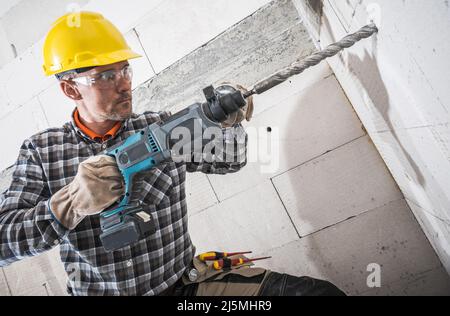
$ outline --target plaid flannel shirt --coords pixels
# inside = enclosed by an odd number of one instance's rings
[[[147,112],[141,115],[134,115],[123,123],[116,136],[103,143],[95,142],[82,133],[73,121],[65,124],[62,128],[51,128],[24,141],[15,165],[12,182],[9,188],[0,195],[0,266],[5,266],[26,257],[37,255],[60,244],[60,256],[68,275],[67,289],[69,294],[78,295],[157,295],[175,283],[190,264],[195,252],[188,230],[188,222],[185,187],[186,172],[200,171],[206,173],[224,174],[238,171],[246,162],[246,148],[247,136],[242,126],[224,130],[224,152],[232,152],[235,158],[234,162],[224,162],[219,159],[208,162],[167,162],[135,178],[135,188],[141,189],[132,193],[133,199],[138,199],[145,203],[154,220],[157,229],[155,233],[135,244],[110,253],[104,251],[99,236],[101,232],[99,215],[86,217],[74,230],[69,231],[55,221],[47,204],[53,194],[71,182],[76,174],[80,163],[90,157],[123,140],[129,136],[164,118],[167,113]],[[221,157],[217,152],[214,157]]]

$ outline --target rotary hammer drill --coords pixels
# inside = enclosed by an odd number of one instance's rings
[[[202,90],[207,100],[203,103],[196,103],[173,115],[164,121],[151,124],[146,129],[131,136],[122,142],[106,150],[104,154],[114,157],[123,176],[125,184],[125,193],[120,201],[100,214],[100,221],[102,232],[100,236],[104,249],[109,252],[116,250],[135,243],[153,233],[155,229],[151,215],[143,210],[142,204],[131,202],[130,198],[133,190],[133,178],[140,172],[147,171],[172,158],[172,149],[174,145],[172,133],[176,128],[185,127],[190,133],[190,138],[177,141],[177,145],[191,144],[197,141],[204,143],[203,135],[205,130],[212,127],[221,128],[220,123],[225,121],[231,115],[247,105],[244,95],[238,90],[228,85],[223,85],[215,89],[212,85]],[[203,133],[195,132],[199,130]]]

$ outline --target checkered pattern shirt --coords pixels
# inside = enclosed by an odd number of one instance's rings
[[[99,215],[86,217],[74,230],[69,231],[55,221],[47,202],[54,193],[70,183],[76,175],[79,164],[88,158],[123,140],[129,136],[164,118],[168,113],[147,112],[141,115],[136,115],[125,121],[116,136],[103,143],[93,141],[79,130],[73,121],[65,124],[62,128],[49,129],[25,140],[21,147],[10,187],[0,195],[0,266],[5,266],[26,257],[38,255],[60,244],[60,255],[68,275],[67,292],[74,295],[157,295],[175,283],[181,276],[195,254],[195,249],[189,236],[185,186],[186,172],[197,172],[224,174],[238,171],[246,162],[246,148],[247,136],[242,126],[224,130],[224,152],[234,152],[235,162],[223,162],[218,159],[208,162],[187,163],[169,161],[135,178],[135,187],[140,189],[137,193],[133,193],[133,199],[138,199],[146,204],[157,228],[155,233],[135,244],[110,253],[103,249],[99,236],[101,232]]]

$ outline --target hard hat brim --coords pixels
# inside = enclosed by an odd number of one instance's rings
[[[102,66],[116,63],[124,61],[142,57],[142,55],[136,53],[130,49],[126,49],[117,51],[95,56],[95,57],[82,60],[79,59],[73,62],[73,66],[67,65],[60,65],[52,69],[46,69],[45,66],[43,67],[46,76],[54,75],[60,73],[80,68],[93,67]]]

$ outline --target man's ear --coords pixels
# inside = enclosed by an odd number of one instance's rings
[[[66,96],[75,101],[77,100],[81,100],[82,98],[82,96],[80,92],[76,86],[64,80],[61,80],[60,83],[60,87]]]

